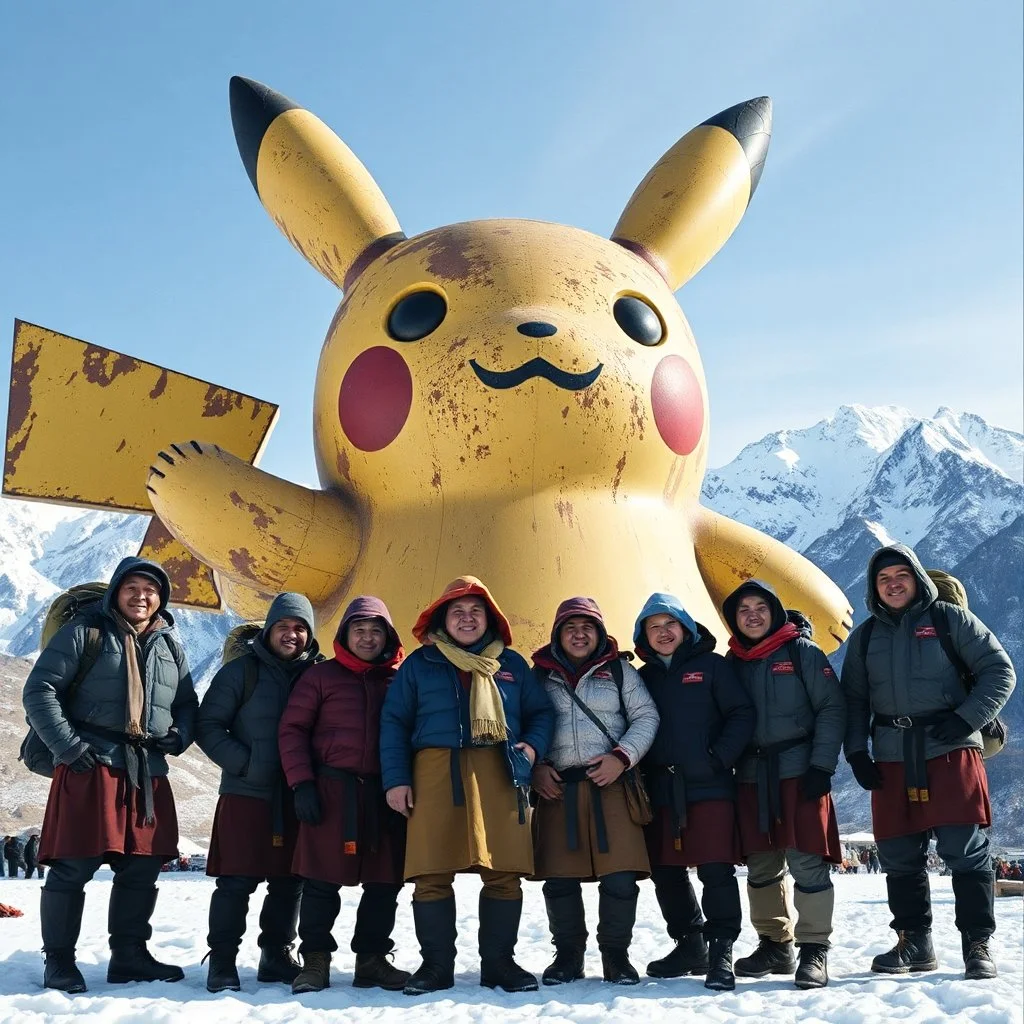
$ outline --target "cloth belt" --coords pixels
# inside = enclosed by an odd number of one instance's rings
[[[879,727],[894,728],[903,731],[903,759],[905,774],[905,783],[908,801],[925,803],[930,801],[930,795],[927,777],[926,754],[927,727],[938,723],[944,716],[940,714],[933,714],[909,716],[890,716],[875,714],[872,720],[872,734]]]
[[[557,770],[565,786],[563,798],[567,844],[570,851],[579,850],[578,818],[579,784],[585,783],[591,786],[591,804],[593,812],[599,853],[609,853],[609,848],[607,831],[602,805],[601,790],[587,774],[587,766],[577,766]]]
[[[804,736],[761,746],[749,746],[743,756],[756,758],[758,810],[758,826],[761,833],[770,834],[772,825],[781,823],[782,817],[779,755],[783,752],[808,743],[811,738]]]
[[[359,792],[361,787],[365,795],[363,804],[364,808],[365,841],[371,854],[377,852],[379,847],[380,830],[379,807],[383,794],[380,775],[362,775],[346,770],[319,764],[316,769],[318,775],[344,782],[344,794],[345,814],[343,828],[343,852],[348,855],[359,853]]]
[[[121,731],[107,729],[89,722],[71,720],[69,724],[79,732],[89,732],[103,739],[122,746],[127,778],[131,787],[142,791],[144,804],[144,824],[153,824],[155,817],[153,794],[153,784],[146,746],[149,738],[141,736],[131,736]],[[125,803],[127,804],[128,794],[126,790]]]
[[[647,774],[660,777],[655,783],[660,805],[665,806],[664,795],[668,796],[667,805],[672,809],[674,828],[676,836],[687,826],[687,791],[682,765],[653,765],[647,769]]]

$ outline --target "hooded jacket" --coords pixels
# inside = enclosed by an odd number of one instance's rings
[[[197,743],[210,759],[222,769],[219,793],[254,797],[271,801],[282,776],[278,744],[278,725],[295,681],[318,657],[319,649],[314,636],[314,613],[308,598],[298,593],[282,593],[272,601],[262,632],[251,641],[251,651],[226,663],[213,678],[200,705],[197,728]],[[272,626],[285,617],[302,620],[310,630],[307,646],[299,657],[289,661],[280,659],[271,650],[267,639]],[[244,701],[246,659],[255,659],[257,666],[256,682],[249,699]]]
[[[66,762],[83,743],[88,744],[99,763],[122,770],[125,766],[123,745],[89,730],[89,726],[121,734],[125,729],[128,677],[125,656],[113,615],[118,590],[126,577],[136,572],[154,577],[160,584],[160,604],[150,629],[136,639],[138,661],[144,685],[143,729],[147,736],[162,737],[173,729],[179,734],[183,751],[192,743],[198,702],[184,652],[178,639],[170,644],[166,638],[173,633],[173,616],[165,608],[170,595],[169,578],[158,562],[128,556],[117,565],[98,611],[88,609],[61,627],[40,654],[23,688],[23,703],[29,723],[49,749],[56,763]],[[65,707],[62,702],[76,674],[86,647],[88,627],[100,626],[101,642],[99,655]],[[164,754],[146,749],[150,776],[166,776],[168,768]]]
[[[668,594],[653,594],[636,619],[633,638],[634,648],[645,664],[638,671],[656,705],[661,720],[655,739],[641,766],[647,771],[670,765],[684,776],[687,801],[735,798],[734,768],[753,736],[756,718],[754,705],[729,660],[715,652],[716,640],[707,628],[693,620],[677,598]],[[683,625],[688,634],[667,663],[647,642],[643,621],[656,614],[669,614]]]
[[[381,710],[387,689],[405,653],[385,603],[375,597],[359,597],[350,603],[344,614],[336,636],[334,659],[320,663],[304,673],[294,688],[281,719],[278,735],[282,765],[288,785],[293,788],[304,782],[315,780],[318,766],[323,765],[362,776],[380,776],[379,743]],[[360,659],[345,646],[348,627],[352,620],[378,617],[386,623],[387,639],[381,657],[371,664]]]
[[[802,775],[810,765],[834,774],[846,729],[846,704],[843,692],[827,658],[818,646],[802,635],[798,635],[762,659],[747,661],[730,654],[728,658],[755,705],[757,719],[753,744],[762,748],[802,737],[807,741],[779,753],[779,777],[784,779]],[[741,599],[751,593],[764,597],[770,608],[772,619],[767,640],[788,624],[786,610],[770,585],[758,580],[748,580],[727,597],[723,605],[723,615],[734,638],[743,641],[737,626],[736,612]],[[756,782],[756,758],[744,756],[738,767],[738,779],[744,782]],[[794,671],[793,658],[798,658],[803,680]]]
[[[866,661],[861,656],[861,636],[866,624],[859,625],[849,639],[841,678],[849,707],[845,744],[846,756],[866,750],[872,713],[890,716],[922,716],[952,709],[977,730],[996,717],[1005,705],[1015,685],[1015,670],[998,640],[974,614],[955,605],[937,601],[938,591],[911,548],[899,544],[877,549],[868,563],[866,603],[873,621]],[[875,581],[878,559],[896,554],[908,562],[917,582],[917,598],[901,613],[891,612],[878,596]],[[928,610],[935,604],[948,623],[951,643],[975,678],[976,683],[968,695],[956,669],[942,650]],[[872,750],[875,760],[894,762],[903,760],[903,739],[900,729],[880,726],[874,733]],[[926,732],[925,758],[933,758],[958,748],[982,749],[981,737],[977,731],[958,743],[945,745]]]

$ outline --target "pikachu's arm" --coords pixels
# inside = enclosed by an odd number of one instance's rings
[[[726,596],[747,579],[757,578],[773,585],[786,608],[796,608],[805,613],[813,622],[815,642],[827,653],[831,653],[846,639],[852,626],[852,611],[842,591],[818,568],[797,552],[759,531],[697,505],[693,510],[692,527],[697,565],[716,607],[720,608]]]
[[[149,472],[147,490],[153,507],[173,535],[195,555],[225,577],[247,587],[273,594],[284,590],[304,593],[314,605],[322,604],[338,591],[356,562],[360,546],[360,530],[355,513],[337,494],[309,489],[268,474],[214,445],[193,441],[173,445],[160,452]]]

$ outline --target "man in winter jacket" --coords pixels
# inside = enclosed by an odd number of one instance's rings
[[[868,563],[867,605],[871,615],[851,636],[843,669],[843,683],[850,711],[844,750],[859,784],[871,791],[873,828],[898,942],[892,950],[873,958],[872,971],[896,974],[937,969],[930,932],[932,918],[926,860],[930,833],[936,835],[938,856],[950,867],[967,979],[995,978],[996,968],[987,944],[995,929],[993,880],[987,829],[992,819],[979,730],[997,716],[1015,686],[1014,668],[1002,647],[981,621],[965,608],[937,600],[939,592],[911,548],[896,544],[877,550]],[[975,680],[969,691],[943,649],[942,632]]]
[[[17,878],[18,874],[19,868],[25,868],[26,864],[23,854],[21,845],[16,837],[7,835],[4,839],[3,852],[3,857],[7,864],[8,874],[10,878]]]
[[[41,865],[38,865],[38,856],[39,842],[38,835],[34,833],[27,838],[24,848],[23,853],[25,868],[25,877],[30,879],[38,868],[38,877],[43,878],[43,869]]]
[[[522,908],[521,876],[534,873],[527,790],[532,763],[547,754],[554,716],[548,698],[521,655],[511,649],[511,626],[481,580],[465,575],[451,582],[440,596],[420,614],[412,633],[423,645],[404,660],[388,690],[382,711],[380,751],[383,783],[388,805],[409,819],[405,877],[415,881],[412,911],[424,961],[403,990],[411,996],[454,986],[456,912],[453,883],[455,872],[478,871],[484,884],[479,900],[481,985],[512,991],[535,991],[537,980],[513,960]]]
[[[166,609],[171,587],[164,569],[150,560],[127,558],[118,564],[98,611],[87,609],[60,628],[40,655],[25,684],[22,701],[30,724],[51,752],[55,766],[43,822],[38,861],[50,867],[41,895],[41,923],[45,955],[44,986],[71,992],[85,991],[85,983],[74,961],[84,902],[84,886],[103,862],[109,862],[114,872],[108,915],[111,954],[106,977],[109,983],[152,980],[177,981],[184,976],[180,968],[155,961],[146,947],[157,896],[155,882],[163,862],[177,857],[178,828],[173,796],[167,778],[167,755],[178,755],[192,743],[197,701],[184,651],[173,633],[173,619]],[[92,632],[98,631],[101,644],[96,659],[69,696]]]
[[[818,988],[828,983],[827,954],[832,927],[834,899],[829,863],[842,863],[842,852],[830,789],[845,731],[846,713],[844,695],[824,653],[806,635],[808,631],[788,621],[787,612],[770,585],[749,579],[724,600],[723,617],[731,632],[730,657],[755,706],[757,718],[754,740],[738,766],[738,803],[741,843],[748,866],[748,897],[752,923],[761,940],[754,953],[735,962],[735,974],[750,977],[794,973],[798,988]],[[785,871],[787,865],[794,879],[795,927],[787,902]],[[794,937],[800,953],[798,966],[793,955]]]
[[[576,597],[562,601],[556,612],[549,643],[532,657],[555,710],[555,732],[548,755],[534,768],[533,785],[539,797],[534,819],[535,875],[541,879],[556,958],[543,973],[544,984],[562,984],[582,977],[587,936],[581,882],[599,880],[599,917],[597,933],[605,980],[617,984],[637,984],[640,978],[628,958],[638,895],[637,880],[651,873],[642,828],[630,818],[621,776],[624,770],[637,765],[650,748],[658,728],[658,711],[635,669],[621,661],[616,640],[607,634],[600,608],[592,598]],[[585,713],[580,702],[602,723],[603,730]]]
[[[678,598],[657,592],[648,599],[636,620],[633,646],[645,663],[639,672],[658,709],[660,722],[656,738],[642,763],[656,818],[644,829],[656,892],[675,950],[646,967],[649,977],[671,977],[706,972],[705,987],[718,991],[735,988],[731,949],[741,929],[741,904],[734,866],[742,861],[735,805],[736,791],[733,769],[754,735],[755,709],[731,662],[714,652],[716,641],[708,629],[693,620]],[[703,887],[702,900],[707,923],[702,922],[687,868],[694,865]]]
[[[251,640],[248,651],[224,664],[211,681],[198,712],[197,743],[222,771],[206,873],[218,880],[210,900],[208,991],[240,990],[235,958],[245,929],[249,898],[262,880],[268,883],[260,918],[258,981],[291,984],[301,968],[291,955],[303,883],[291,874],[297,824],[278,751],[278,726],[297,678],[318,659],[313,608],[303,594],[285,592],[274,598],[260,633]]]
[[[374,596],[354,598],[345,611],[334,642],[335,659],[323,662],[303,675],[293,691],[281,720],[279,739],[282,763],[289,786],[294,790],[300,832],[291,870],[304,880],[298,928],[303,969],[291,985],[294,993],[319,991],[329,986],[331,955],[338,947],[331,933],[340,910],[340,887],[363,885],[350,947],[356,955],[354,986],[402,990],[411,975],[389,963],[398,897],[404,881],[405,819],[387,806],[381,783],[379,749],[380,715],[386,690],[405,654],[386,605]]]

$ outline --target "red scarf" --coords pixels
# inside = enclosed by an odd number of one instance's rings
[[[404,652],[401,646],[390,658],[383,661],[370,663],[361,659],[343,645],[338,639],[334,640],[335,660],[354,673],[361,674],[367,671],[377,669],[387,672],[394,671],[404,658]]]
[[[787,623],[774,633],[768,636],[752,647],[746,647],[734,636],[730,636],[728,646],[731,652],[739,659],[745,661],[751,661],[762,660],[789,642],[798,638],[800,633],[797,627],[791,623]]]

